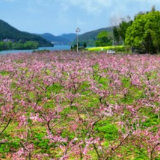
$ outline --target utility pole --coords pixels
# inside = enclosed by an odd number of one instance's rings
[[[78,52],[78,46],[79,48],[78,43],[78,34],[81,30],[80,31],[79,26],[76,30],[77,36],[77,54]]]

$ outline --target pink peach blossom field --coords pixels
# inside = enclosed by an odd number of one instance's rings
[[[31,53],[0,55],[0,156],[2,160],[125,160],[160,160],[160,55],[137,55],[97,53],[81,53],[77,54],[69,51],[66,52],[58,51],[46,53]]]

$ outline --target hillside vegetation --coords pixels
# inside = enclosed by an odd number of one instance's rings
[[[95,42],[97,39],[97,35],[101,32],[103,31],[112,32],[113,27],[106,27],[108,28],[103,28],[88,32],[87,32],[83,34],[79,35],[79,41],[82,45],[85,41],[87,44],[87,46],[95,46]]]
[[[39,46],[52,46],[51,43],[41,37],[37,35],[25,32],[20,31],[17,29],[13,27],[4,21],[2,20],[0,20],[0,41],[5,41],[3,40],[9,41],[7,40],[15,42],[21,42],[23,43],[27,41],[31,41],[38,42]]]

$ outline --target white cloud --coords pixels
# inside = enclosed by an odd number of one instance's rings
[[[59,2],[66,3],[68,5],[72,5],[81,8],[85,9],[88,13],[94,14],[98,14],[103,12],[104,11],[110,9],[112,13],[111,12],[112,16],[114,12],[117,14],[121,12],[121,13],[126,12],[130,13],[130,9],[133,9],[133,7],[136,11],[136,8],[142,8],[140,7],[148,5],[153,6],[155,4],[160,4],[160,0],[69,0],[63,1],[65,0],[59,0]],[[137,2],[137,6],[129,6],[129,4],[136,4]]]
[[[92,14],[94,13],[97,14],[102,12],[102,10],[103,10],[107,7],[111,6],[112,2],[112,0],[68,0],[66,1],[59,0],[59,2],[61,1],[61,3],[64,3],[69,6],[71,5],[76,7],[81,8],[85,10],[89,13],[93,13]]]

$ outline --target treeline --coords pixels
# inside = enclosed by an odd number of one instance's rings
[[[13,42],[9,41],[10,42],[0,42],[0,50],[5,50],[20,49],[37,49],[39,45],[38,42],[32,41],[27,41],[23,43],[21,41],[17,42]]]
[[[130,21],[124,20],[122,21],[118,27],[114,27],[113,30],[113,35],[115,43],[118,44],[123,42],[126,45],[130,46],[133,52],[146,53],[152,53],[150,54],[159,53],[160,51],[160,11],[156,11],[155,6],[153,6],[151,11],[145,13],[141,13],[137,14],[134,18],[134,20],[128,20]]]

